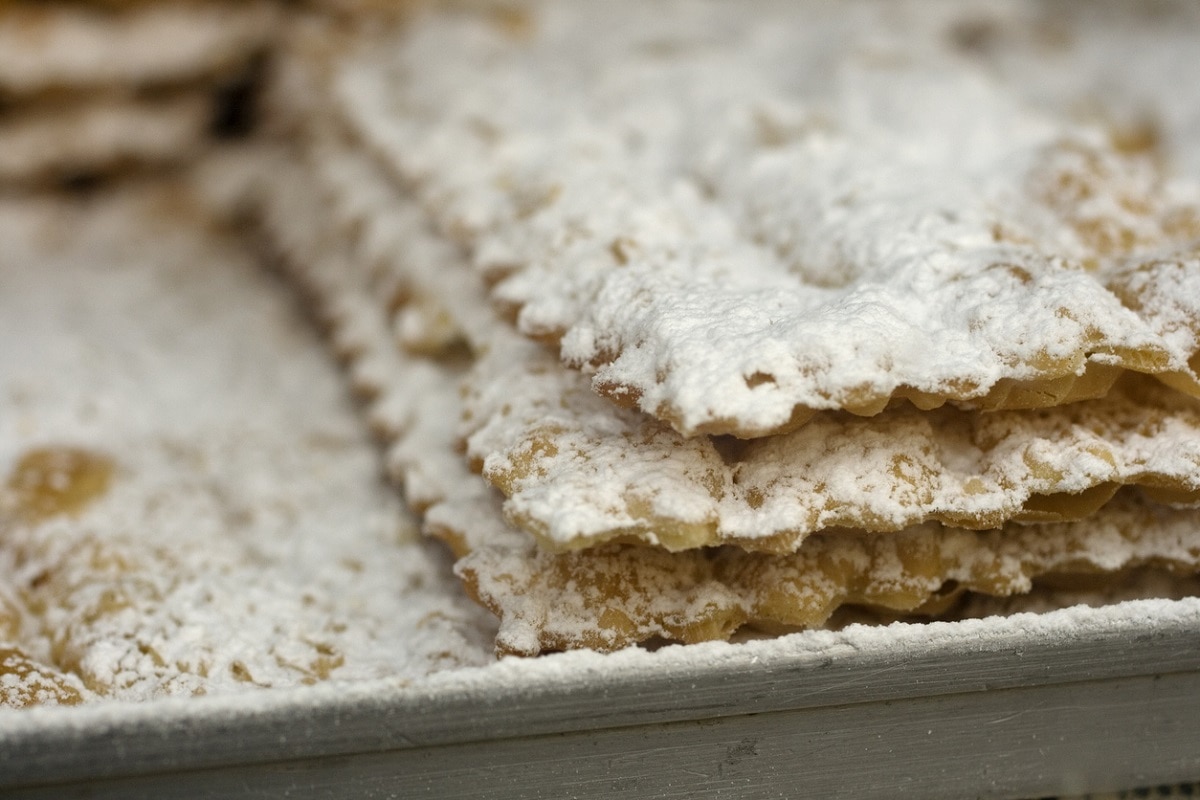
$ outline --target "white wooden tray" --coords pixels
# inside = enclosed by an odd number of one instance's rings
[[[11,713],[0,717],[0,795],[18,797],[592,798],[815,797],[1019,798],[1113,790],[1200,779],[1200,600],[1131,602],[1097,610],[1079,609],[979,621],[807,633],[771,641],[628,651],[609,656],[577,653],[442,674],[416,685],[366,685]]]

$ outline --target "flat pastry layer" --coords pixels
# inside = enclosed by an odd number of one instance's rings
[[[277,4],[268,0],[250,0],[246,2],[201,2],[170,0],[132,4],[120,10],[79,3],[36,3],[0,5],[0,96],[28,96],[54,91],[123,86],[158,86],[191,82],[239,67],[265,47],[278,24]]]
[[[184,184],[133,182],[87,200],[28,197],[0,200],[0,337],[22,345],[0,351],[0,706],[222,693],[368,680],[404,682],[443,668],[487,663],[494,628],[488,615],[447,584],[427,577],[449,566],[417,536],[411,519],[381,477],[378,452],[354,410],[333,364],[286,292],[229,233],[219,229]]]
[[[500,494],[471,472],[457,450],[455,417],[462,366],[447,360],[419,359],[398,347],[388,321],[387,303],[372,290],[370,263],[358,256],[353,240],[328,215],[329,197],[304,180],[280,189],[280,202],[267,206],[267,227],[297,280],[307,286],[322,309],[337,350],[348,357],[354,382],[373,400],[372,415],[377,429],[395,441],[388,458],[394,474],[405,483],[408,500],[424,512],[426,531],[448,542],[459,558],[456,569],[471,593],[501,618],[497,650],[525,655],[579,647],[612,649],[656,639],[690,642],[727,638],[746,625],[778,630],[820,626],[840,607],[862,605],[905,613],[941,609],[964,590],[1002,595],[1028,590],[1033,578],[1043,574],[1112,572],[1147,563],[1192,572],[1200,555],[1194,535],[1198,512],[1154,506],[1132,495],[1122,495],[1086,521],[975,532],[930,523],[890,535],[846,531],[811,536],[797,552],[783,556],[728,547],[669,552],[661,548],[614,544],[558,554],[539,547],[533,536],[505,522]]]
[[[1200,502],[1200,403],[1149,378],[1128,376],[1104,397],[1051,409],[980,414],[949,408],[921,411],[900,406],[870,418],[825,413],[795,432],[747,441],[701,436],[688,438],[637,412],[614,408],[591,392],[584,377],[563,367],[542,347],[514,335],[485,305],[483,288],[456,250],[431,232],[419,209],[375,170],[364,155],[329,143],[314,146],[309,169],[328,196],[325,225],[358,236],[360,258],[370,266],[370,284],[388,310],[399,344],[415,352],[439,352],[417,344],[462,341],[477,355],[465,379],[462,404],[466,453],[487,480],[505,493],[504,515],[552,550],[577,549],[609,541],[642,542],[676,550],[732,543],[746,549],[792,552],[809,534],[837,527],[890,532],[931,520],[974,529],[994,528],[1008,521],[1043,522],[1084,518],[1110,499],[1120,485],[1139,484],[1158,499],[1182,503]]]
[[[364,41],[332,60],[334,106],[411,189],[441,232],[463,246],[525,335],[557,343],[564,362],[587,370],[596,391],[664,420],[681,432],[756,436],[794,429],[825,408],[872,416],[900,397],[925,410],[946,403],[981,409],[1042,407],[1102,395],[1123,370],[1154,374],[1187,393],[1200,393],[1196,372],[1200,325],[1200,189],[1161,175],[1151,160],[1112,147],[1103,132],[1036,114],[1011,90],[927,39],[904,40],[904,14],[885,15],[877,5],[763,4],[747,9],[680,2],[667,13],[631,5],[530,4],[524,32],[507,30],[487,14],[432,13],[403,32]]]
[[[526,654],[584,647],[607,650],[656,639],[685,642],[725,639],[744,626],[778,631],[821,627],[837,610],[854,605],[897,613],[936,614],[951,604],[961,590],[1000,596],[1028,591],[1032,580],[1046,574],[1118,571],[1141,564],[1165,565],[1186,572],[1196,571],[1195,513],[1114,503],[1088,521],[980,532],[932,527],[914,529],[892,536],[818,535],[795,554],[782,557],[748,553],[735,547],[679,553],[617,545],[584,552],[556,555],[495,536],[483,544],[458,540],[468,553],[456,566],[471,592],[502,618],[496,646],[503,652]],[[482,529],[490,513],[463,505],[461,494],[430,510],[428,525],[450,540]]]
[[[35,105],[29,110],[0,117],[0,183],[32,184],[116,171],[131,167],[147,167],[182,162],[197,155],[210,135],[214,111],[210,93],[196,89],[153,99],[108,94],[70,104]]]
[[[639,541],[675,550],[722,544],[778,552],[793,552],[809,534],[842,527],[888,533],[931,519],[971,529],[995,528],[1007,521],[1040,522],[1081,519],[1096,511],[1123,485],[1140,485],[1156,499],[1189,504],[1200,503],[1200,402],[1147,379],[1123,383],[1103,398],[1040,411],[1005,411],[982,415],[947,408],[924,412],[903,408],[864,418],[825,414],[795,432],[748,441],[706,437],[684,438],[670,428],[632,412],[614,413],[574,374],[566,372],[536,345],[508,340],[498,328],[494,347],[482,356],[465,382],[466,451],[486,479],[507,495],[504,511],[510,521],[537,534],[545,547],[576,549],[607,541]]]

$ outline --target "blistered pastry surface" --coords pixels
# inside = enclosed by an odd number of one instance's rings
[[[457,566],[474,593],[502,618],[498,648],[524,654],[581,647],[613,649],[657,638],[688,642],[727,638],[745,624],[770,630],[819,627],[844,605],[864,606],[898,612],[940,611],[962,590],[1003,596],[1028,591],[1034,578],[1048,573],[1112,571],[1147,563],[1195,571],[1194,514],[1118,504],[1103,509],[1092,521],[979,533],[933,527],[910,530],[894,536],[821,536],[792,557],[772,558],[734,548],[669,554],[659,550],[611,546],[586,552],[554,555],[516,545],[492,544],[476,549]],[[461,505],[446,520],[479,527],[479,519],[465,516]]]
[[[841,408],[872,415],[897,396],[926,408],[950,400],[967,407],[1033,407],[1104,393],[1105,385],[1071,386],[1089,366],[1164,374],[1177,388],[1196,393],[1197,320],[1187,308],[1160,311],[1130,291],[1129,273],[1150,273],[1136,291],[1154,295],[1178,279],[1194,290],[1198,265],[1192,246],[1200,227],[1197,186],[1169,181],[1147,160],[1118,151],[1096,130],[1062,122],[1027,109],[1018,95],[925,38],[890,37],[870,5],[827,14],[821,5],[806,6],[801,26],[787,6],[763,3],[760,15],[718,6],[689,7],[680,17],[636,8],[614,15],[581,4],[533,6],[528,33],[516,37],[485,15],[440,15],[415,26],[408,35],[361,47],[337,64],[337,99],[351,121],[412,188],[441,231],[464,245],[524,334],[558,342],[565,362],[589,370],[596,390],[664,419],[681,431],[756,435],[796,427],[815,409]],[[1178,274],[1150,268],[1161,262],[1176,266]]]
[[[1141,485],[1160,498],[1193,505],[1200,500],[1200,404],[1147,377],[1124,382],[1102,398],[1053,409],[980,414],[945,408],[924,412],[902,406],[869,418],[824,414],[792,433],[745,441],[700,436],[686,439],[668,427],[632,411],[614,410],[590,392],[583,377],[564,369],[540,348],[499,331],[467,380],[464,401],[466,449],[486,479],[504,491],[507,518],[532,531],[551,549],[578,548],[609,540],[640,541],[676,550],[727,543],[780,552],[795,550],[808,534],[837,527],[886,532],[933,520],[974,529],[996,528],[1007,521],[1041,522],[1084,518],[1108,500],[1120,485]]]

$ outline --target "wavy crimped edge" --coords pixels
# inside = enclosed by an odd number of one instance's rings
[[[561,439],[559,425],[571,426],[570,400],[549,398],[546,408],[533,412],[539,421],[515,439],[487,441],[477,448],[473,434],[488,423],[478,415],[464,430],[470,463],[510,498],[503,508],[507,521],[534,534],[543,548],[554,551],[585,549],[609,542],[620,544],[649,544],[675,551],[724,544],[763,552],[788,553],[795,551],[807,535],[821,530],[843,528],[891,531],[931,520],[973,529],[993,528],[1011,519],[1023,522],[1050,522],[1082,518],[1105,504],[1122,484],[1142,485],[1156,499],[1178,504],[1194,503],[1200,499],[1199,486],[1153,469],[1133,470],[1118,481],[1096,474],[1069,481],[1069,488],[1047,491],[1054,481],[1034,481],[1019,502],[976,515],[964,509],[921,508],[900,518],[867,513],[850,504],[839,513],[823,514],[820,524],[757,535],[741,536],[720,530],[719,518],[696,522],[657,514],[644,502],[626,516],[633,517],[618,525],[567,534],[555,528],[558,514],[549,521],[530,509],[521,499],[526,483],[538,484],[545,456],[554,456],[561,445],[569,450],[579,443]],[[437,308],[453,307],[452,316],[471,316],[457,325],[478,352],[500,352],[519,363],[502,367],[503,378],[517,380],[519,384],[501,392],[503,401],[517,396],[524,386],[533,386],[546,371],[574,376],[536,347],[525,342],[492,317],[479,282],[451,245],[435,250],[443,262],[432,276],[419,271],[430,265],[412,264],[412,278],[421,291],[410,296],[409,303],[432,301]],[[318,181],[341,202],[334,203],[331,224],[348,235],[359,235],[371,242],[371,230],[385,226],[380,220],[405,218],[406,202],[370,167],[369,155],[345,151],[346,142],[319,141],[312,146],[322,155],[308,167],[321,175]],[[421,253],[433,252],[420,243],[435,236],[430,230],[416,230],[406,249]],[[367,198],[384,199],[386,211],[362,200],[364,191]],[[527,359],[538,358],[526,379],[521,377]],[[401,255],[391,268],[403,270],[409,259]],[[379,263],[379,254],[368,245],[372,263]],[[641,426],[654,431],[657,423],[643,419]],[[696,443],[681,440],[676,448],[688,448]],[[330,161],[342,162],[341,168],[330,171]],[[581,501],[580,497],[565,497],[563,502]],[[1074,406],[1071,412],[1081,412],[1086,406]],[[600,472],[613,465],[600,463]],[[1126,383],[1134,376],[1123,374]],[[356,176],[352,186],[345,181]]]
[[[801,524],[754,518],[768,533],[738,534],[738,520],[789,496],[770,476],[742,475],[739,468],[754,460],[727,462],[722,444],[701,439],[679,440],[671,448],[674,432],[655,431],[652,423],[623,428],[590,464],[577,450],[609,433],[572,415],[570,399],[561,398],[562,409],[542,409],[548,420],[532,420],[508,434],[489,434],[487,418],[472,423],[484,432],[466,439],[472,466],[508,498],[503,509],[509,522],[534,534],[543,548],[558,552],[590,548],[605,543],[648,544],[674,551],[725,545],[778,554],[795,552],[809,535],[842,528],[884,533],[931,521],[976,530],[995,528],[1007,522],[1039,523],[1081,520],[1103,507],[1124,486],[1137,487],[1156,502],[1177,505],[1200,504],[1200,478],[1183,462],[1172,471],[1144,462],[1145,453],[1132,453],[1128,441],[1151,435],[1128,429],[1110,439],[1090,431],[1068,441],[1067,451],[1098,462],[1073,473],[1060,473],[1061,463],[1038,462],[1037,448],[1053,441],[1054,429],[1029,432],[1029,441],[1015,444],[1005,464],[1018,454],[1026,485],[1010,486],[1014,476],[997,472],[1001,464],[989,463],[981,474],[955,473],[967,490],[976,485],[976,499],[993,498],[974,511],[969,504],[943,505],[948,487],[938,487],[931,477],[922,494],[906,473],[885,484],[909,499],[886,514],[874,508],[882,499],[877,493],[859,503],[831,488],[822,502],[809,504]],[[637,463],[641,470],[655,454],[664,461],[657,471],[709,500],[702,515],[685,518],[660,511],[653,492],[658,483],[645,490],[632,482],[614,494],[604,477],[618,473],[617,446],[646,453]],[[586,518],[564,518],[555,508],[593,496],[607,498],[605,508]],[[897,446],[891,457],[918,470],[925,469],[925,459]],[[1171,410],[1161,408],[1155,424],[1195,425],[1195,413],[1172,420]],[[1184,430],[1158,431],[1158,450],[1185,446],[1176,439]],[[810,474],[815,467],[811,441],[807,441],[797,462]],[[942,443],[931,432],[920,443],[937,451],[957,440],[949,437]],[[697,464],[680,467],[669,455],[691,453]],[[752,453],[772,440],[743,442],[744,452]],[[931,423],[933,432],[951,423],[942,413]],[[829,467],[827,478],[835,484],[844,467]],[[1136,402],[1140,387],[1130,383],[1128,403]],[[1087,426],[1065,415],[1062,424]],[[1151,393],[1169,393],[1151,383]],[[787,509],[787,519],[795,518],[795,508]],[[1200,431],[1192,437],[1193,452]],[[826,426],[808,432],[818,435]]]
[[[1041,529],[1015,527],[983,533],[926,527],[887,537],[859,533],[813,537],[799,553],[781,558],[726,548],[671,554],[644,547],[610,546],[581,553],[551,554],[525,546],[467,548],[457,568],[472,594],[503,619],[498,644],[502,652],[525,655],[580,647],[609,650],[658,639],[689,643],[728,638],[743,627],[794,630],[821,627],[841,608],[860,607],[904,614],[930,614],[945,610],[964,592],[1003,596],[1029,591],[1034,579],[1044,576],[1107,574],[1139,566],[1153,566],[1189,575],[1197,570],[1200,547],[1193,536],[1200,519],[1194,512],[1156,510],[1132,506],[1107,516],[1128,512],[1147,531],[1159,514],[1169,516],[1177,539],[1137,552],[1136,542],[1117,560],[1073,551],[1073,545],[1084,545],[1094,524],[1105,525],[1104,519],[1087,523]],[[451,540],[470,538],[462,531],[444,529],[436,533]],[[916,566],[906,577],[893,574],[895,567],[908,561]],[[913,558],[921,554],[931,559],[923,565]]]

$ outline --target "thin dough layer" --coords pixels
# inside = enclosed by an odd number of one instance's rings
[[[755,437],[797,428],[826,408],[873,416],[899,397],[925,410],[948,402],[979,409],[1042,407],[1102,395],[1124,369],[1158,375],[1177,389],[1200,395],[1194,363],[1200,344],[1199,189],[1163,178],[1150,161],[1112,148],[1102,132],[1053,121],[1028,109],[1010,91],[923,38],[876,46],[869,34],[885,27],[876,6],[851,4],[841,16],[824,7],[763,3],[755,11],[681,3],[679,16],[631,7],[534,4],[529,36],[512,37],[484,15],[442,13],[332,60],[334,104],[409,186],[442,233],[463,245],[523,334],[559,344],[563,361],[588,371],[597,392],[669,422],[677,431]],[[829,79],[815,88],[799,78],[808,68]],[[1168,309],[1147,301],[1158,294],[1184,298]]]
[[[1139,484],[1160,498],[1186,504],[1200,501],[1200,403],[1153,380],[1128,377],[1105,397],[1045,411],[974,413],[945,408],[923,411],[898,406],[870,419],[826,413],[793,433],[747,441],[700,436],[688,439],[637,412],[615,409],[589,391],[585,378],[560,366],[546,350],[515,335],[486,308],[483,288],[456,251],[430,232],[419,210],[378,175],[366,158],[329,143],[315,146],[310,168],[329,196],[329,225],[357,238],[376,293],[383,275],[409,288],[386,302],[400,343],[413,351],[410,332],[421,329],[464,341],[478,356],[463,385],[465,452],[487,480],[504,492],[506,519],[532,532],[551,550],[581,549],[608,541],[639,542],[676,550],[725,544],[780,553],[794,552],[807,535],[836,527],[889,532],[930,520],[980,530],[1010,521],[1043,522],[1085,518],[1110,499],[1120,485]],[[437,324],[409,324],[432,315],[411,309],[438,309]]]
[[[181,84],[235,69],[264,48],[278,24],[277,4],[268,0],[225,2],[182,0],[121,3],[122,9],[97,8],[95,3],[0,3],[0,96],[31,96],[53,91]]]
[[[1016,527],[982,533],[930,526],[888,536],[843,534],[813,536],[798,553],[783,557],[755,554],[732,548],[674,553],[641,547],[609,546],[579,553],[552,554],[498,535],[481,542],[472,536],[495,511],[468,514],[458,496],[429,511],[430,526],[468,550],[457,568],[473,594],[502,618],[498,649],[523,654],[581,647],[613,649],[657,638],[686,642],[726,638],[745,625],[777,630],[820,627],[841,607],[859,605],[901,613],[928,613],[962,590],[1003,596],[1030,590],[1032,579],[1044,574],[1109,572],[1147,563],[1195,572],[1200,554],[1194,540],[1196,512],[1163,510],[1132,501],[1111,504],[1089,521],[1034,527]]]
[[[1128,380],[1101,399],[1040,411],[1009,411],[981,414],[946,408],[925,412],[900,407],[870,418],[825,414],[793,433],[747,441],[705,437],[687,438],[634,412],[614,411],[535,345],[514,341],[498,328],[492,346],[465,381],[466,452],[488,481],[505,492],[505,517],[536,535],[550,549],[577,549],[608,541],[642,542],[676,550],[724,544],[780,553],[794,552],[808,535],[842,527],[886,533],[931,520],[972,529],[995,528],[1008,521],[1043,522],[1083,519],[1101,507],[1123,485],[1139,485],[1159,499],[1191,504],[1200,503],[1200,403],[1149,379]]]
[[[447,565],[436,547],[419,539],[411,517],[379,475],[379,454],[345,394],[345,386],[287,293],[218,220],[190,177],[133,181],[84,196],[19,196],[0,200],[0,339],[21,345],[0,350],[0,706],[244,692],[259,687],[385,680],[394,685],[444,668],[486,664],[495,623],[454,585],[427,577]]]
[[[207,91],[190,90],[169,97],[152,100],[105,96],[71,105],[54,106],[0,119],[0,183],[29,184],[111,172],[125,168],[159,166],[181,162],[198,155],[209,136],[213,113],[213,102]]]

